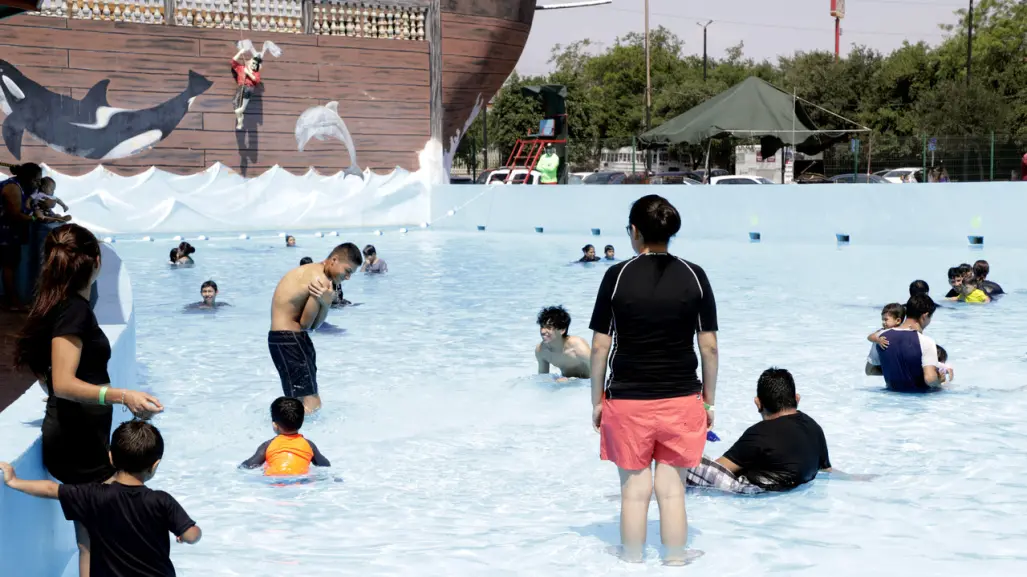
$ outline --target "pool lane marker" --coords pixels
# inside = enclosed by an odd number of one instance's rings
[[[402,234],[404,234],[408,232],[408,229],[404,227],[402,228],[400,228],[399,231]]]
[[[248,234],[242,233],[244,234],[240,234],[238,238],[241,240],[246,240],[250,239],[250,236]]]
[[[327,236],[334,237],[338,237],[339,235],[340,234],[336,231],[330,231]]]
[[[315,237],[322,238],[324,237],[324,233],[320,232],[315,232],[314,235]]]
[[[104,243],[111,244],[115,243],[115,238],[108,236],[102,239]]]
[[[383,234],[381,230],[376,230],[373,232],[374,236],[382,236],[382,234]]]
[[[209,240],[209,237],[205,235],[200,235],[197,237],[197,241],[198,240],[204,241]]]
[[[183,238],[181,235],[177,235],[173,237],[172,240],[176,241],[180,241],[184,239]]]
[[[749,235],[750,242],[760,242],[761,240],[761,233],[759,232],[750,232]]]

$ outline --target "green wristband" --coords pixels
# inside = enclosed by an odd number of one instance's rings
[[[99,404],[102,405],[106,405],[105,399],[107,391],[108,391],[109,387],[108,386],[104,386],[100,388],[99,397]]]

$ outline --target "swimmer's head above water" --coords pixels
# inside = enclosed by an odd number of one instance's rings
[[[313,263],[313,259],[312,258],[308,256],[309,257],[304,257],[300,260],[299,265],[302,266]]]
[[[681,227],[681,218],[676,208],[666,199],[658,195],[653,194],[642,197],[633,204],[629,213],[629,223],[626,229],[631,238],[632,248],[638,254],[651,251],[656,252],[666,251],[671,238],[678,233]]]
[[[581,249],[585,257],[589,259],[595,258],[595,248],[592,244],[587,244]]]
[[[571,319],[569,313],[561,306],[551,306],[543,309],[538,313],[537,322],[540,328],[540,335],[543,343],[548,343],[565,338],[567,336]]]
[[[605,258],[608,260],[615,260],[615,250],[613,245],[606,245],[604,249]]]
[[[289,435],[297,433],[303,425],[305,412],[301,400],[282,396],[275,400],[272,404],[270,409],[273,426],[275,433]]]
[[[910,284],[909,289],[909,294],[911,297],[917,294],[921,294],[925,295],[929,294],[930,288],[927,282],[922,280],[915,280]]]
[[[373,264],[377,259],[377,255],[375,246],[369,244],[364,247],[363,252],[364,257],[369,263]]]
[[[913,295],[907,302],[905,306],[906,324],[914,322],[918,324],[921,331],[927,328],[930,323],[937,308],[937,304],[927,295]]]
[[[360,267],[363,261],[360,251],[354,243],[344,243],[336,247],[324,262],[324,272],[330,281],[336,284],[349,279],[352,273]]]
[[[905,319],[905,307],[898,303],[891,303],[884,306],[881,312],[882,328],[887,329],[899,326]]]
[[[754,401],[757,408],[761,415],[765,419],[786,411],[797,409],[801,397],[796,391],[794,379],[789,371],[775,367],[765,370],[758,379],[757,388],[757,395]]]
[[[201,285],[201,296],[203,300],[203,304],[210,307],[216,306],[216,299],[218,292],[217,284],[212,280],[208,280]]]
[[[289,247],[296,247],[296,240],[294,236],[291,235],[287,235],[285,241],[286,239],[286,246]]]

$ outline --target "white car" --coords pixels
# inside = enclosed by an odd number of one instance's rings
[[[923,177],[923,172],[922,168],[917,168],[905,168],[895,169],[887,172],[880,176],[890,183],[915,183],[927,181]]]
[[[492,185],[515,184],[520,184],[539,185],[542,175],[537,171],[533,170],[529,172],[527,169],[520,168],[512,170],[505,168],[493,170],[488,176],[486,184]]]
[[[772,181],[763,177],[747,175],[729,175],[725,176],[716,176],[711,179],[711,185],[751,185],[774,184]]]

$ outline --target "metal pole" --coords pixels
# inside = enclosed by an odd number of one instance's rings
[[[995,134],[993,130],[991,133],[990,162],[990,176],[989,180],[994,182],[995,160]]]
[[[714,22],[710,20],[705,23],[697,23],[697,25],[703,28],[703,77],[705,83],[708,77],[708,62],[707,39],[707,27]]]
[[[840,38],[841,34],[840,19],[836,17],[835,28],[835,57],[837,63],[840,57]]]
[[[924,180],[924,182],[927,182],[927,155],[928,149],[927,138],[926,133],[923,137],[923,152],[922,156],[923,166],[923,173],[922,177]]]
[[[483,142],[484,146],[483,157],[483,171],[488,170],[489,164],[488,121],[488,106],[486,103],[485,113],[483,117]]]
[[[974,4],[973,0],[969,0],[968,23],[967,54],[967,84],[970,84],[972,72],[972,46],[974,17]]]
[[[650,2],[647,0],[645,2],[645,41],[646,87],[645,120],[645,129],[648,133],[651,127],[651,66],[650,43],[650,29],[649,25],[650,7]],[[647,148],[646,161],[647,171],[650,164],[649,152]]]
[[[636,173],[636,160],[637,154],[636,141],[636,137],[632,136],[631,156],[632,162],[632,174]]]

